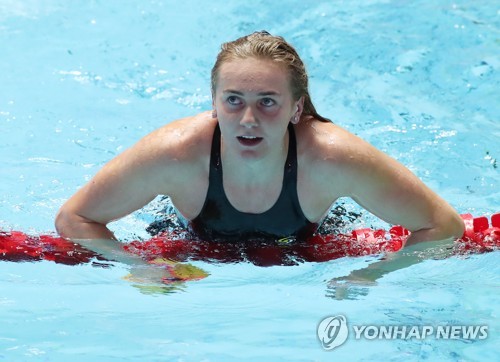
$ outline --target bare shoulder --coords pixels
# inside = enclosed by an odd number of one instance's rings
[[[311,219],[319,217],[321,211],[325,211],[338,197],[349,196],[352,192],[352,187],[367,177],[363,173],[372,171],[374,166],[367,163],[372,162],[379,162],[384,157],[382,153],[365,141],[341,127],[331,122],[323,122],[313,119],[304,119],[296,126],[298,158],[298,183],[299,199],[303,200],[303,207],[304,211],[310,210]]]
[[[352,195],[358,193],[362,189],[370,189],[375,184],[388,184],[397,181],[402,185],[414,182],[414,176],[401,164],[393,158],[373,146],[359,137],[332,123],[320,122],[316,120],[306,120],[298,129],[298,154],[299,166],[302,165],[303,180],[313,187],[323,190],[331,190],[333,198]]]
[[[132,177],[143,179],[143,185],[155,190],[160,194],[167,194],[171,196],[181,193],[189,186],[197,187],[203,189],[208,178],[208,169],[212,137],[216,122],[211,116],[211,112],[206,112],[193,116],[173,121],[161,127],[142,138],[135,145],[118,156],[110,164],[119,167],[107,168],[109,170],[117,170],[122,174],[136,175]]]
[[[330,170],[333,167],[346,167],[364,159],[367,154],[376,151],[370,144],[336,124],[329,122],[323,122],[312,119],[307,119],[297,125],[298,152],[299,158],[303,160],[304,164],[308,164],[314,167],[318,167],[327,166]]]
[[[212,118],[210,112],[203,112],[203,113],[173,121],[144,137],[137,145],[140,150],[146,151],[152,157],[166,161],[171,160],[175,160],[175,162],[191,162],[210,154],[210,150],[213,133],[216,124],[216,120]]]

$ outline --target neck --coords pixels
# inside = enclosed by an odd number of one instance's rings
[[[224,176],[224,180],[241,187],[257,187],[260,185],[272,183],[279,179],[281,183],[283,176],[283,170],[288,154],[289,138],[288,134],[285,134],[283,141],[279,147],[275,147],[267,153],[258,158],[251,158],[225,148],[223,140],[221,140],[221,159]]]

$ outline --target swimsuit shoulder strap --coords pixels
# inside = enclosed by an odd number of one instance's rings
[[[279,204],[282,198],[290,198],[296,210],[301,210],[297,192],[297,176],[298,172],[297,151],[297,147],[296,136],[293,124],[289,123],[288,129],[289,133],[289,142],[287,158],[285,164],[284,169],[284,173],[282,189],[281,195],[276,204]]]
[[[290,172],[290,177],[294,179],[293,181],[296,183],[297,169],[297,148],[295,131],[293,126],[290,122],[288,127],[289,135],[289,141],[288,152],[286,161],[285,166],[285,171]]]
[[[221,138],[221,134],[219,124],[217,123],[215,127],[212,142],[211,148],[210,167],[210,171],[212,171],[212,169],[220,169],[221,163],[220,152]],[[210,172],[210,177],[212,173],[213,172]]]

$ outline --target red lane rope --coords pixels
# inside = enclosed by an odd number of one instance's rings
[[[171,259],[176,261],[197,260],[228,262],[248,260],[258,265],[294,264],[297,260],[321,262],[347,256],[358,256],[376,254],[384,252],[393,252],[399,250],[410,233],[401,226],[394,226],[389,231],[366,228],[354,230],[350,235],[344,234],[314,235],[305,242],[277,242],[269,243],[258,242],[227,243],[184,239],[173,233],[166,233],[145,241],[134,241],[123,246],[125,250],[149,260],[159,257]],[[96,258],[102,260],[97,254],[75,243],[55,235],[46,235],[32,236],[19,231],[0,232],[0,260],[15,261],[27,261],[46,260],[72,265],[89,262]],[[456,254],[471,253],[481,253],[500,249],[500,212],[488,218],[484,216],[474,217],[469,214],[460,215],[464,221],[465,231],[463,237],[455,242],[455,250]]]

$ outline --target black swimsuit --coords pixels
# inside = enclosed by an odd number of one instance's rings
[[[289,127],[289,144],[288,153],[284,168],[284,175],[281,193],[278,199],[271,209],[261,214],[256,214],[241,212],[235,209],[228,200],[223,187],[223,173],[220,155],[220,129],[218,123],[214,132],[212,144],[209,177],[209,187],[204,205],[199,215],[189,223],[190,229],[203,238],[238,240],[256,238],[277,239],[285,237],[293,237],[302,238],[312,234],[317,229],[318,224],[310,222],[303,213],[299,203],[297,192],[297,157],[295,131],[291,123]]]

